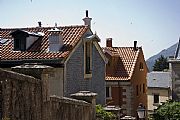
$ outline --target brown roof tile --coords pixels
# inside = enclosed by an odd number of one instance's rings
[[[103,50],[105,53],[111,54],[109,55],[113,58],[116,58],[116,62],[113,62],[113,67],[114,67],[113,71],[112,71],[108,73],[108,70],[106,73],[106,80],[130,80],[131,77],[133,73],[138,56],[139,52],[141,48],[139,48],[136,50],[135,51],[133,47],[107,47],[103,48]],[[111,62],[113,61],[108,61]]]
[[[61,35],[62,33],[64,45],[62,49],[58,52],[52,53],[54,52],[47,52],[49,44],[48,39],[48,35],[49,37],[50,33],[48,30],[52,29],[54,27],[43,27],[27,28],[23,28],[21,29],[30,32],[41,32],[45,34],[40,42],[40,40],[38,40],[26,51],[14,51],[13,48],[13,40],[11,35],[10,34],[11,32],[17,30],[15,29],[1,29],[0,32],[1,35],[0,38],[7,39],[9,39],[9,43],[7,44],[0,44],[0,46],[1,54],[0,52],[1,60],[12,60],[31,59],[49,59],[62,58],[66,58],[84,34],[88,29],[88,26],[87,26],[81,25],[83,26],[71,26],[57,27],[57,28],[62,30]]]

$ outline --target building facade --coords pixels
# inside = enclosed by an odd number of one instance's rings
[[[147,84],[146,75],[148,70],[145,62],[143,52],[141,47],[137,47],[136,44],[138,43],[134,42],[134,47],[112,47],[112,40],[111,38],[106,40],[107,44],[105,48],[103,48],[105,54],[108,59],[108,63],[106,66],[106,105],[113,105],[118,106],[122,108],[125,115],[136,116],[137,116],[137,108],[140,103],[142,103],[146,109],[147,107]]]
[[[162,72],[160,71],[156,72],[154,71],[147,74],[147,79],[148,83],[147,81],[148,90],[147,95],[148,93],[148,112],[149,114],[153,114],[154,110],[158,108],[157,107],[168,100],[172,98],[172,84],[171,73],[169,72]]]
[[[98,93],[97,99],[97,103],[101,104],[105,104],[105,68],[106,58],[98,42],[100,41],[99,37],[91,31],[91,18],[88,17],[88,11],[86,11],[86,17],[83,19],[85,24],[78,26],[70,26],[58,27],[56,24],[55,27],[41,27],[43,26],[28,28],[21,28],[1,29],[1,65],[2,68],[11,69],[17,72],[19,72],[37,77],[42,80],[49,82],[49,89],[48,93],[52,95],[65,96],[69,97],[70,95],[79,91],[89,91]],[[50,67],[37,67],[37,65],[45,65]]]

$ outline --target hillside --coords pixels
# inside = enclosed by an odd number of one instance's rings
[[[177,43],[168,48],[163,50],[157,54],[153,56],[146,60],[146,63],[149,69],[149,72],[152,71],[153,67],[154,64],[156,59],[160,57],[162,55],[166,57],[173,56],[174,56],[177,45]]]

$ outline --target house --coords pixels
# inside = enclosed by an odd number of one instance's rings
[[[106,105],[111,105],[118,106],[122,108],[124,112],[123,113],[130,116],[137,116],[137,108],[140,103],[142,103],[147,109],[147,95],[146,90],[147,84],[146,75],[148,70],[144,59],[143,51],[141,47],[137,47],[137,41],[134,42],[134,47],[113,47],[112,44],[112,38],[108,38],[106,41],[106,46],[103,50],[105,54],[108,59],[108,63],[106,66]]]
[[[169,67],[171,72],[172,78],[172,99],[176,101],[180,101],[180,50],[179,52],[180,46],[180,40],[179,40],[175,53],[175,55],[171,57],[170,56],[168,61],[169,63]]]
[[[43,81],[48,83],[49,92],[48,90],[46,94],[69,97],[71,93],[72,94],[81,91],[89,91],[94,92],[98,94],[97,99],[97,103],[101,104],[105,104],[105,66],[106,58],[101,48],[98,43],[100,40],[98,36],[91,31],[91,19],[88,15],[88,11],[86,11],[86,16],[83,20],[85,25],[69,26],[57,26],[57,24],[53,27],[42,27],[40,21],[38,27],[22,28],[1,28],[0,32],[1,37],[0,38],[1,40],[0,67],[8,69],[33,76]]]
[[[171,97],[171,91],[172,93],[171,88],[172,88],[171,85],[172,80],[171,77],[171,73],[169,72],[156,71],[156,72],[154,71],[147,74],[147,84],[148,88],[147,92],[148,98],[148,113],[151,114],[153,113],[156,108],[157,110],[157,106],[170,99],[171,99],[172,95]]]

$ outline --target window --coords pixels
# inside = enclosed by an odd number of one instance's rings
[[[159,94],[154,94],[154,103],[159,103]]]
[[[111,87],[106,87],[106,98],[110,98],[111,96]]]
[[[145,93],[145,84],[143,84],[143,93]]]
[[[137,84],[136,87],[136,94],[138,97],[139,93],[138,88],[139,88]]]
[[[92,43],[90,42],[85,42],[85,57],[84,55],[85,59],[84,63],[85,61],[85,74],[91,74],[92,72]]]
[[[139,67],[140,71],[143,71],[144,67],[143,69],[143,64],[144,63],[140,62]]]

